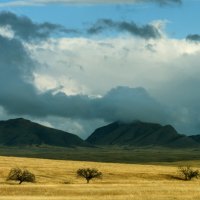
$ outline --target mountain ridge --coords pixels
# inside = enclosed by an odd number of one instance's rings
[[[151,123],[138,121],[135,121],[131,123],[124,123],[118,121],[99,128],[94,131],[94,132],[85,140],[93,145],[117,145],[121,146],[125,145],[138,146],[153,146],[176,147],[195,147],[200,146],[200,140],[197,141],[191,137],[178,133],[172,125],[167,125],[163,126],[159,124],[155,123]]]
[[[47,127],[31,121],[23,118],[17,118],[15,119],[11,119],[4,121],[0,121],[0,145],[10,146],[14,146],[37,145],[41,145],[60,146],[64,147],[79,146],[89,146],[89,144],[88,144],[76,135],[66,132],[52,128]]]
[[[47,145],[51,146],[72,147],[74,146],[87,147],[116,145],[119,146],[130,146],[141,147],[148,146],[153,147],[155,146],[180,148],[185,147],[187,148],[200,147],[200,135],[196,135],[188,136],[178,133],[173,126],[169,125],[164,126],[157,123],[151,123],[147,122],[135,121],[130,123],[126,123],[118,121],[112,123],[102,127],[97,128],[85,141],[78,137],[77,135],[63,131],[52,128],[47,127],[23,118],[16,118],[3,121],[0,121],[0,145],[7,146],[16,146]]]

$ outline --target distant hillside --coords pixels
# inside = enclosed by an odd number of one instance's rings
[[[19,119],[13,119],[6,121],[0,121],[0,145],[12,146],[31,145],[45,145],[60,146],[64,147],[77,146],[88,146],[88,144],[80,138],[78,136],[62,131],[51,128],[46,127],[22,118],[17,118]]]
[[[177,147],[194,147],[199,146],[199,143],[192,138],[179,134],[173,127],[169,125],[163,126],[159,124],[150,123],[146,123],[138,121],[130,123],[115,122],[106,126],[97,129],[88,137],[86,141],[94,145],[118,145],[147,146],[156,146]]]

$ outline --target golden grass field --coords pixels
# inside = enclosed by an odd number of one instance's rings
[[[157,164],[151,165],[101,163],[94,162],[74,161],[46,160],[48,159],[21,158],[13,157],[0,157],[0,200],[101,200],[180,200],[200,200],[200,180],[184,181],[172,177],[177,175],[177,167],[181,164],[190,164],[196,168],[200,168],[200,161],[194,161],[182,163],[174,163],[162,165]],[[22,183],[22,185],[18,185],[18,183],[6,181],[6,177],[9,171],[12,167],[21,167],[26,168],[36,175],[36,183]],[[90,184],[86,184],[85,180],[76,177],[76,170],[83,167],[98,168],[104,175],[102,180],[93,180]]]

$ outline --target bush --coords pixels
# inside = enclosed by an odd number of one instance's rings
[[[77,172],[77,176],[80,177],[85,178],[87,182],[88,183],[89,183],[91,179],[98,178],[102,178],[102,172],[98,171],[99,170],[92,168],[94,169],[88,168],[81,168],[83,169],[78,169]]]
[[[12,168],[9,173],[7,179],[8,180],[20,181],[19,182],[20,185],[23,182],[35,182],[35,175],[30,172],[29,171],[25,169],[26,170],[23,170],[19,168]]]
[[[187,181],[192,179],[193,178],[199,178],[200,174],[199,170],[195,170],[190,167],[192,166],[180,166],[178,170],[180,174],[183,178],[184,180],[188,180]]]

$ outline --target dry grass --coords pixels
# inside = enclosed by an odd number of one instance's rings
[[[172,176],[177,176],[177,166],[183,163],[174,163],[173,166],[146,165],[126,164],[99,163],[91,162],[69,161],[24,158],[6,157],[0,157],[0,200],[95,200],[103,199],[108,200],[174,200],[200,200],[200,193],[199,180],[187,181],[178,180]],[[23,183],[21,186],[14,182],[6,182],[5,180],[8,173],[11,168],[16,167],[24,167],[28,169],[36,175],[37,183]],[[76,178],[76,170],[83,167],[93,167],[98,169],[103,172],[104,176],[102,180],[97,180],[91,181],[91,184],[86,184],[84,180]],[[193,161],[189,164],[196,167],[200,166],[200,161]]]

